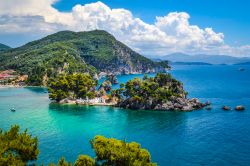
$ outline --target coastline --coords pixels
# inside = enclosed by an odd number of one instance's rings
[[[0,83],[0,89],[9,88],[48,88],[45,86],[27,86],[13,85],[1,85]]]
[[[62,105],[75,105],[90,106],[114,106],[117,104],[113,103],[83,103],[85,104],[81,103],[73,103],[75,102],[67,103],[63,103],[53,102],[51,103]]]
[[[114,106],[118,103],[110,102],[111,103],[102,102],[90,102],[92,101],[86,102],[80,102],[77,100],[71,100],[66,99],[62,100],[58,102],[54,102],[52,103],[60,104],[65,105],[63,104],[70,105],[79,105],[94,106]]]

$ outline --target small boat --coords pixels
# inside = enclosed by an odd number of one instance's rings
[[[17,111],[13,108],[10,109],[11,112],[14,112]]]

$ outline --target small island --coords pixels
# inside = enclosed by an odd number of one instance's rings
[[[187,99],[187,92],[185,91],[181,82],[173,78],[170,74],[162,73],[157,73],[155,77],[149,77],[148,78],[146,74],[143,79],[135,78],[127,82],[126,85],[121,85],[120,89],[114,90],[113,95],[118,97],[119,99],[116,106],[123,108],[135,109],[135,110],[139,109],[150,110],[160,110],[167,111],[165,110],[185,111],[189,111],[201,109],[209,105],[209,103],[201,103],[198,99],[192,98],[194,99]]]
[[[54,101],[61,104],[67,103],[70,104],[95,105],[106,105],[137,110],[163,110],[161,111],[171,110],[190,111],[200,109],[208,105],[208,103],[202,103],[197,99],[187,99],[187,92],[183,88],[182,83],[173,78],[170,74],[163,73],[159,73],[154,77],[148,77],[146,74],[143,79],[135,78],[129,81],[125,84],[120,84],[120,88],[112,91],[112,84],[109,77],[97,88],[98,82],[91,75],[87,74],[76,73],[74,74],[70,74],[62,75],[49,81],[49,98]]]

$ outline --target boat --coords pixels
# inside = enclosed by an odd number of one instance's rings
[[[11,112],[14,112],[17,111],[13,108],[10,109]]]

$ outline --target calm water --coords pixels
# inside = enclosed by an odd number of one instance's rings
[[[247,71],[239,72],[237,66],[175,66],[172,72],[175,77],[183,82],[190,97],[197,97],[203,101],[210,100],[213,104],[213,110],[209,111],[203,110],[185,113],[181,112],[163,112],[141,111],[132,111],[109,107],[64,106],[52,105],[43,89],[34,88],[0,89],[0,128],[7,129],[13,124],[19,124],[23,129],[27,128],[34,136],[38,136],[39,142],[40,153],[38,162],[47,164],[51,161],[57,161],[61,156],[65,156],[67,160],[74,161],[79,154],[83,154],[94,155],[89,143],[90,139],[99,134],[109,137],[113,137],[141,143],[143,147],[148,149],[152,156],[153,161],[162,166],[170,165],[250,165],[250,67],[245,67]],[[248,108],[244,112],[230,111],[226,112],[221,110],[221,105],[227,105],[233,107],[240,104],[244,105]],[[137,76],[142,77],[141,75],[119,77],[120,83]],[[13,107],[18,110],[14,113],[8,110]]]

